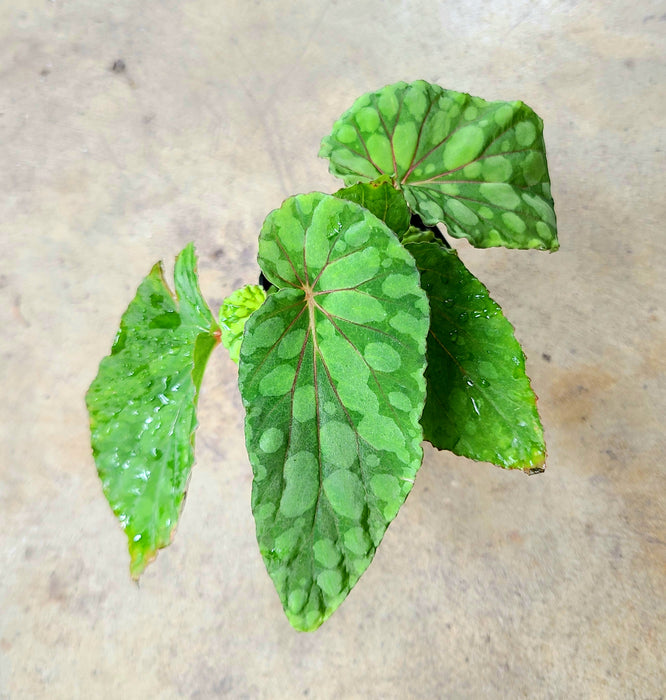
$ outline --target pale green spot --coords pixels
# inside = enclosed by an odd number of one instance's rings
[[[506,127],[511,120],[513,116],[513,110],[510,105],[504,104],[499,107],[495,112],[493,116],[495,123],[502,128]]]
[[[369,225],[364,218],[363,220],[352,225],[348,228],[344,234],[344,238],[347,244],[356,249],[366,243],[370,235],[370,230]]]
[[[342,573],[337,569],[322,571],[317,577],[317,584],[324,594],[330,597],[337,596],[340,592],[342,588]]]
[[[274,262],[280,259],[282,254],[276,242],[272,240],[264,238],[260,238],[259,243],[259,256],[265,260]]]
[[[505,182],[509,180],[513,171],[512,165],[509,159],[503,156],[495,156],[487,158],[483,161],[482,168],[483,179],[489,182]]]
[[[260,463],[255,463],[252,467],[254,480],[258,482],[264,480],[266,477],[268,472],[264,464]]]
[[[349,144],[354,143],[357,139],[357,132],[352,126],[348,124],[344,124],[339,128],[335,134],[338,141],[344,144]]]
[[[254,516],[256,521],[262,521],[270,519],[273,519],[275,512],[276,508],[273,503],[268,502],[261,505],[253,509]]]
[[[457,196],[460,192],[460,187],[456,184],[445,183],[441,183],[439,186],[439,190],[444,194],[451,196]]]
[[[325,494],[333,509],[338,515],[355,520],[360,520],[365,506],[365,497],[363,485],[359,477],[355,473],[341,469],[334,472],[324,480],[323,485]]]
[[[321,427],[320,436],[320,446],[323,462],[327,467],[335,469],[340,468],[348,469],[353,466],[358,457],[356,436],[349,425],[340,421],[328,421]]]
[[[501,215],[502,220],[507,227],[514,233],[519,235],[524,233],[526,229],[526,225],[522,219],[519,216],[512,212],[506,212]]]
[[[295,282],[297,278],[294,269],[290,263],[287,260],[281,259],[276,262],[276,269],[279,276],[284,280],[291,282]]]
[[[398,369],[401,365],[401,360],[400,355],[397,351],[387,344],[382,342],[372,342],[365,345],[364,356],[369,365],[375,370],[385,372],[392,372]]]
[[[480,185],[479,190],[483,197],[492,204],[507,209],[515,209],[520,203],[520,198],[513,188],[509,184],[503,183],[485,183]]]
[[[413,264],[413,259],[409,253],[405,249],[395,237],[393,237],[389,241],[385,250],[385,253],[392,258],[409,263]]]
[[[475,106],[471,105],[464,110],[463,114],[463,118],[467,121],[472,121],[478,117],[478,110]]]
[[[448,199],[445,204],[446,208],[453,217],[462,224],[468,226],[472,226],[478,223],[479,220],[476,214],[468,207],[458,200],[454,199]]]
[[[369,483],[372,490],[377,498],[384,501],[391,502],[401,498],[399,480],[395,476],[388,474],[376,474],[371,478]]]
[[[477,157],[483,148],[485,138],[483,130],[479,127],[475,125],[470,125],[462,128],[454,133],[445,144],[443,155],[444,166],[449,170],[454,169],[472,160]]]
[[[401,499],[396,501],[388,502],[381,511],[385,519],[389,522],[395,518],[401,506]]]
[[[298,614],[303,608],[307,600],[307,594],[304,590],[300,589],[295,590],[291,591],[288,597],[288,605],[289,611],[294,614]]]
[[[276,316],[263,322],[254,328],[251,335],[250,345],[254,348],[272,347],[279,338],[285,327],[284,320],[280,317]]]
[[[270,371],[267,375],[263,377],[259,383],[259,392],[264,396],[282,396],[291,390],[295,375],[295,366],[286,365],[279,365]]]
[[[371,107],[367,107],[358,111],[356,115],[356,121],[360,129],[368,133],[375,131],[380,126],[380,119],[376,110]]]
[[[370,153],[372,153],[372,159],[383,172],[393,173],[393,164],[391,144],[388,138],[382,133],[373,133],[367,140],[367,146]]]
[[[292,406],[293,416],[296,421],[303,423],[314,418],[316,413],[315,392],[313,385],[302,385],[297,387],[294,392]]]
[[[393,419],[377,414],[364,416],[358,426],[359,435],[375,449],[390,451],[396,453],[399,457],[405,454],[405,439],[403,434]]]
[[[536,223],[536,231],[542,240],[549,244],[553,237],[553,233],[548,225],[540,221]]]
[[[352,377],[356,385],[363,386],[371,374],[359,353],[340,335],[333,334],[323,339],[319,346],[322,357],[334,379],[341,382]]]
[[[362,250],[357,251],[330,263],[323,271],[317,286],[317,290],[326,290],[356,287],[373,278],[380,268],[380,253],[375,247],[367,247]]]
[[[524,160],[523,165],[523,173],[526,183],[531,186],[540,182],[546,173],[546,166],[543,154],[537,151],[531,151]]]
[[[421,214],[432,221],[441,221],[443,214],[441,207],[433,201],[429,199],[424,195],[417,191],[413,192],[418,199],[419,205],[419,210]]]
[[[369,387],[366,383],[360,383],[351,379],[354,375],[340,377],[340,382],[337,388],[340,399],[347,409],[361,413],[365,413],[366,411],[375,412],[378,410],[378,401],[377,396]]]
[[[323,407],[324,411],[327,415],[334,415],[338,412],[338,408],[335,403],[331,402],[332,401],[328,401],[326,402],[325,402]]]
[[[382,284],[382,292],[388,297],[392,299],[398,299],[403,297],[408,294],[415,294],[414,287],[412,278],[404,275],[392,274],[386,278]]]
[[[402,333],[411,337],[415,340],[420,341],[424,338],[427,333],[428,327],[428,318],[418,318],[401,310],[397,314],[390,319],[390,325],[395,329]]]
[[[414,154],[418,133],[415,123],[411,121],[404,123],[404,122],[397,124],[393,137],[393,145],[395,154],[396,162],[402,173],[407,170]]]
[[[280,512],[287,517],[297,517],[308,511],[315,505],[319,491],[319,468],[316,458],[311,452],[301,451],[291,456],[284,465],[284,477],[286,484],[280,502]]]
[[[271,427],[264,431],[261,436],[259,442],[259,446],[262,451],[266,453],[274,453],[281,447],[284,442],[284,436],[283,432],[273,427]]]
[[[529,193],[524,193],[522,196],[523,200],[548,224],[555,228],[556,224],[556,220],[554,212],[552,208],[548,202],[537,196]]]
[[[410,88],[405,92],[403,100],[403,108],[406,107],[410,114],[416,119],[421,120],[423,117],[427,108],[427,101],[425,95],[422,90],[415,86],[410,86]]]
[[[326,538],[322,538],[314,543],[313,550],[316,562],[325,568],[332,568],[338,565],[342,555],[332,540]]]
[[[523,147],[527,147],[531,145],[536,137],[536,129],[533,123],[527,121],[523,121],[518,123],[515,127],[516,139],[519,145]]]
[[[321,305],[324,309],[334,316],[346,319],[354,323],[365,324],[369,322],[380,322],[386,317],[386,313],[381,303],[373,297],[354,291],[343,290],[333,294],[325,295]]]
[[[305,629],[313,629],[321,623],[322,619],[322,615],[318,607],[306,612],[305,617]]]
[[[325,234],[325,230],[322,225],[316,226],[312,225],[305,239],[305,259],[311,275],[313,270],[320,270],[326,263],[331,249],[331,245]],[[327,212],[322,212],[320,216],[326,216]],[[302,259],[303,253],[303,249],[301,248],[300,254]],[[316,218],[319,212],[315,213]]]
[[[388,396],[389,401],[392,405],[400,410],[406,411],[410,411],[412,407],[411,403],[407,395],[401,392],[390,392]]]
[[[465,179],[472,180],[476,180],[481,176],[482,170],[482,165],[480,161],[475,161],[470,163],[463,168],[462,173]]]
[[[488,220],[492,219],[494,216],[494,211],[485,206],[482,206],[477,210],[479,215]]]
[[[282,559],[290,557],[298,546],[299,543],[301,530],[297,527],[293,527],[282,532],[275,540],[273,549],[277,556]]]
[[[370,564],[373,556],[368,556],[360,558],[354,559],[350,563],[353,570],[358,576],[362,575],[366,570]],[[381,541],[381,535],[377,541],[377,542]]]
[[[379,110],[385,115],[392,118],[397,114],[399,107],[397,98],[394,92],[388,89],[384,89],[380,95],[378,101]]]
[[[306,333],[305,329],[294,329],[283,337],[278,348],[278,356],[282,359],[291,359],[297,356],[302,351]]]
[[[504,241],[503,237],[497,229],[492,229],[486,233],[486,237],[484,242],[487,247],[499,246],[503,245]]]
[[[346,531],[343,538],[345,546],[354,554],[358,556],[365,556],[372,547],[372,543],[367,533],[360,527],[354,527]]]
[[[344,149],[340,149],[335,152],[335,159],[337,166],[357,172],[365,176],[370,179],[374,179],[379,173],[375,167],[365,158],[350,152]],[[356,182],[359,178],[354,178],[353,181]]]

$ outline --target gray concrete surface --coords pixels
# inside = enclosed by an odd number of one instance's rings
[[[666,4],[644,0],[497,0],[461,2],[243,1],[19,0],[0,4],[0,344],[3,397],[0,410],[0,698],[660,698],[666,690],[664,431],[666,375],[664,146]],[[289,627],[257,550],[249,505],[250,471],[242,440],[235,366],[219,351],[210,362],[201,400],[198,458],[176,540],[147,571],[139,588],[129,581],[124,537],[102,496],[89,449],[84,396],[137,284],[159,258],[169,261],[190,240],[197,242],[204,293],[216,309],[227,292],[255,278],[256,237],[264,216],[288,194],[337,187],[317,153],[319,140],[357,95],[400,79],[418,78],[492,99],[523,99],[543,116],[562,250],[556,254],[460,248],[462,257],[502,305],[524,344],[547,435],[550,461],[545,475],[529,478],[428,449],[415,489],[384,540],[373,564],[336,614],[316,634],[298,634]],[[125,62],[124,73],[110,70],[118,58]]]

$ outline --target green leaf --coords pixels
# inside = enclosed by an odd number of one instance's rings
[[[467,270],[455,252],[435,243],[418,243],[405,246],[415,259],[421,275],[421,283],[429,298],[431,309],[431,322],[427,347],[427,398],[422,418],[425,439],[437,447],[477,460],[487,461],[505,468],[517,468],[533,473],[543,471],[545,456],[543,433],[536,406],[536,399],[525,371],[524,355],[511,326],[479,280]]]
[[[110,355],[101,361],[99,371],[85,396],[90,417],[92,449],[105,495],[127,534],[131,559],[130,573],[136,580],[160,549],[168,545],[172,539],[185,496],[189,475],[194,459],[194,436],[198,393],[204,369],[211,351],[219,340],[219,330],[198,286],[194,248],[190,243],[178,256],[175,267],[175,299],[164,280],[161,263],[156,265],[142,283],[124,315]]]
[[[229,350],[230,357],[234,362],[238,363],[244,327],[249,317],[265,300],[267,295],[260,285],[247,285],[236,290],[224,300],[219,313],[219,323],[221,330],[221,339],[223,346]]]
[[[468,238],[475,247],[534,248],[553,251],[559,247],[544,144],[542,120],[523,102],[491,102],[420,81],[409,84],[400,82],[360,97],[334,125],[332,133],[323,139],[320,156],[330,158],[330,171],[344,180],[346,185],[374,180],[381,175],[389,175],[402,190],[409,205],[428,224],[445,223],[451,236]]]
[[[268,280],[279,288],[247,322],[240,356],[239,385],[246,412],[246,443],[254,474],[252,504],[260,550],[291,624],[299,630],[314,630],[337,608],[369,564],[386,529],[410,491],[422,458],[420,417],[425,397],[425,343],[429,322],[429,309],[413,259],[386,225],[360,205],[315,192],[290,198],[266,218],[259,240],[259,262]]]
[[[400,239],[406,233],[410,226],[411,213],[403,195],[401,191],[396,189],[385,177],[369,183],[360,183],[337,191],[333,196],[350,201],[354,201],[370,211],[387,225]]]

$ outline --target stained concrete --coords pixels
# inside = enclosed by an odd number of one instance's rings
[[[0,698],[660,698],[666,687],[666,547],[663,419],[666,363],[664,146],[666,5],[646,0],[413,2],[169,0],[163,2],[26,0],[0,5],[0,306],[2,371],[0,509]],[[257,550],[249,505],[250,469],[243,445],[236,369],[221,350],[212,357],[201,397],[197,460],[176,540],[147,571],[138,588],[129,581],[124,538],[102,496],[89,449],[84,395],[137,283],[160,257],[169,260],[190,240],[197,242],[204,293],[215,308],[230,290],[256,278],[256,236],[265,214],[289,194],[338,186],[317,154],[319,140],[358,94],[398,80],[420,78],[491,99],[523,99],[543,117],[562,248],[556,255],[458,246],[464,260],[503,306],[526,350],[550,449],[547,472],[530,478],[428,449],[413,492],[389,531],[371,567],[336,614],[315,634],[298,634],[289,627]]]

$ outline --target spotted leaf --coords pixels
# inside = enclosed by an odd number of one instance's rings
[[[198,392],[207,360],[219,337],[219,329],[198,288],[194,249],[190,243],[178,256],[175,267],[175,298],[167,287],[160,262],[139,286],[136,296],[124,314],[110,355],[103,359],[85,398],[90,416],[92,449],[105,495],[128,536],[131,576],[137,579],[159,550],[169,544],[174,534],[194,459],[194,437]]]
[[[240,356],[239,384],[246,415],[246,443],[253,470],[252,504],[260,550],[291,624],[299,630],[314,630],[336,609],[370,563],[386,529],[410,491],[422,458],[420,418],[425,397],[425,344],[430,312],[413,259],[395,236],[378,218],[357,204],[317,193],[292,197],[266,218],[259,240],[259,263],[267,279],[279,289],[247,320]]]
[[[416,243],[405,246],[415,259],[421,276],[421,283],[429,298],[431,309],[431,323],[427,344],[427,398],[422,418],[425,439],[437,447],[477,460],[487,461],[506,468],[518,468],[532,473],[543,471],[545,456],[543,433],[536,406],[536,399],[525,371],[525,359],[512,327],[480,281],[467,270],[455,252],[435,243]]]
[[[475,247],[535,248],[550,251],[558,249],[556,221],[550,187],[541,119],[523,102],[491,102],[420,81],[409,84],[400,82],[363,96],[335,123],[331,134],[323,139],[320,155],[329,158],[331,172],[344,180],[347,185],[370,181],[387,174],[402,191],[410,207],[428,224],[443,222],[452,236],[468,238]]]

